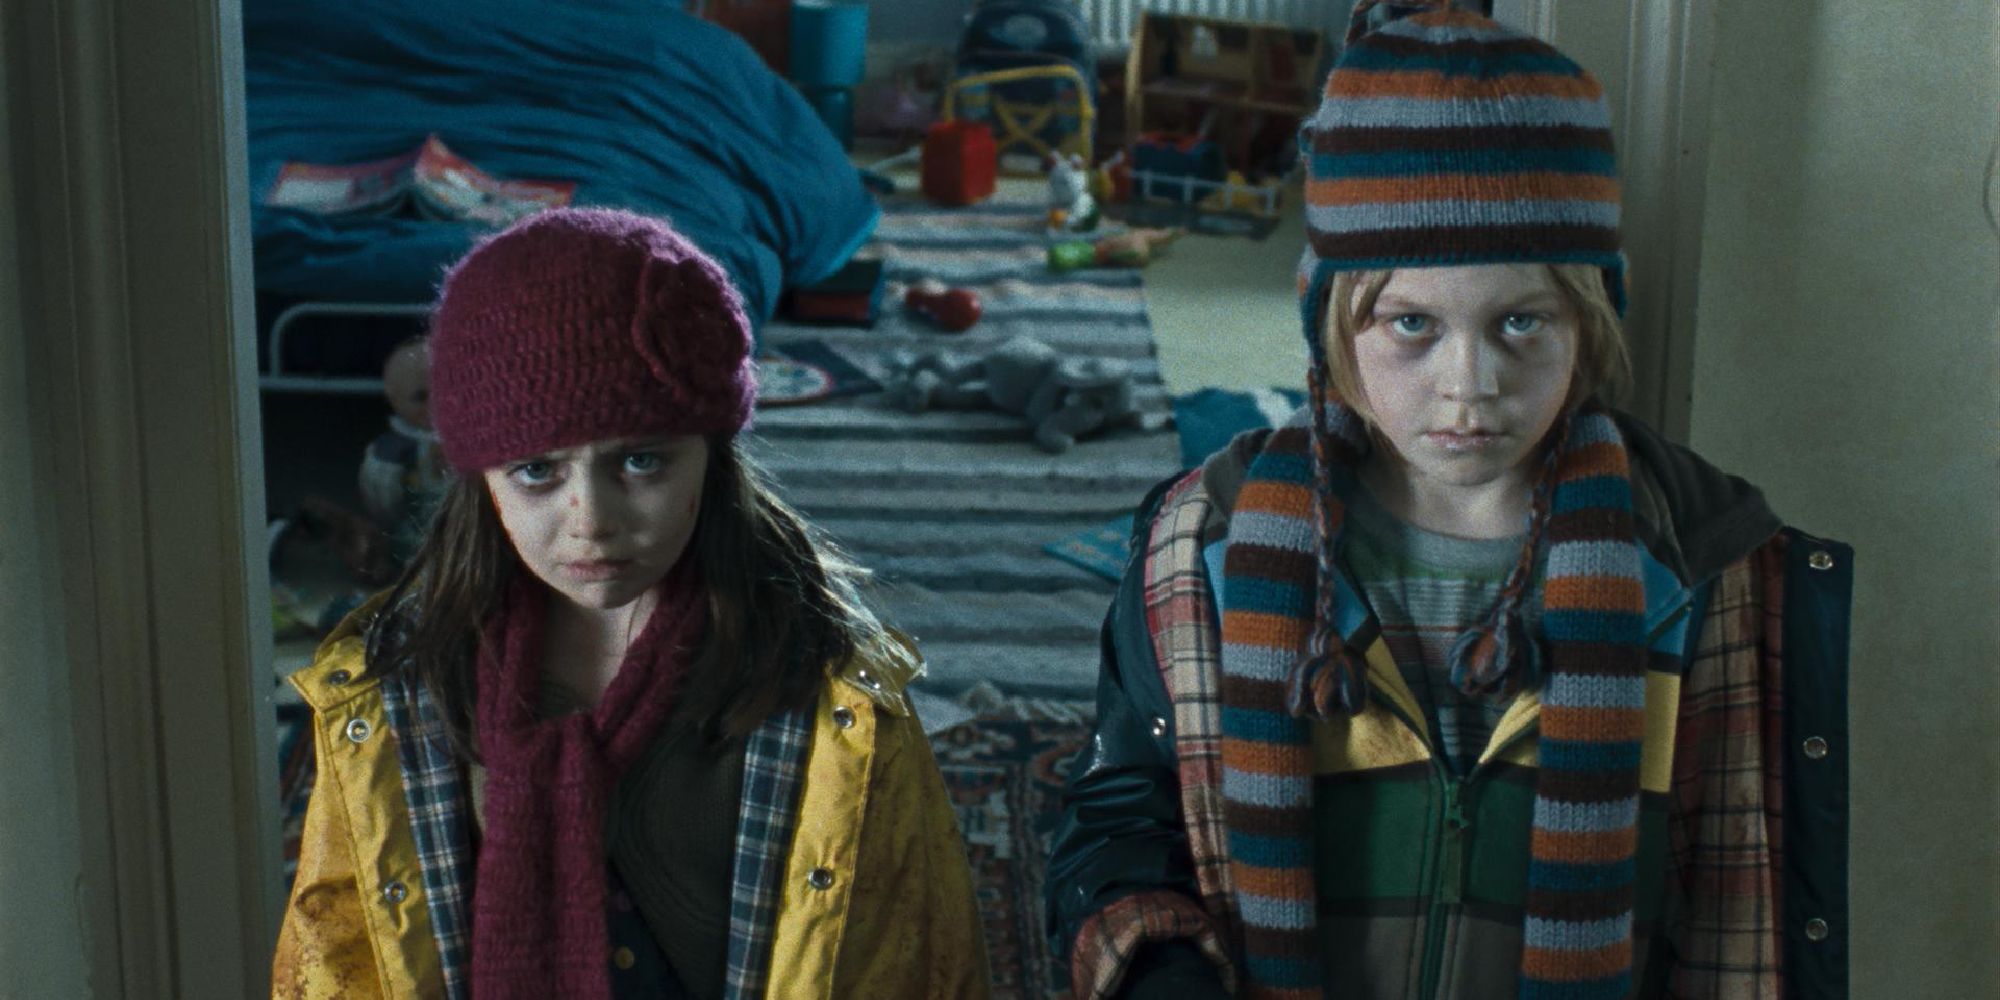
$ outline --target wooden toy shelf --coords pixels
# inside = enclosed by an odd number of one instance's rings
[[[1127,144],[1146,132],[1206,133],[1226,149],[1231,167],[1248,170],[1274,154],[1273,144],[1288,141],[1300,121],[1314,111],[1326,46],[1323,34],[1281,25],[1145,11],[1140,15],[1126,67],[1125,116]]]

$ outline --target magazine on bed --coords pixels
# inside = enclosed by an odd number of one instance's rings
[[[266,204],[332,216],[362,216],[383,217],[412,214],[422,218],[503,225],[542,209],[569,204],[577,184],[571,181],[495,178],[453,152],[433,133],[415,150],[398,156],[356,164],[332,165],[286,162],[264,198]]]

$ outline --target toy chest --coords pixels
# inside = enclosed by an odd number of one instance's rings
[[[949,205],[968,205],[991,195],[996,187],[997,150],[991,129],[983,123],[959,121],[933,123],[928,129],[922,146],[920,180],[921,191],[932,201]]]
[[[1142,134],[1133,144],[1131,152],[1134,191],[1141,197],[1183,202],[1197,201],[1208,194],[1212,188],[1199,184],[1191,185],[1181,183],[1182,177],[1200,181],[1221,182],[1226,174],[1224,159],[1218,144],[1211,140],[1156,133]]]

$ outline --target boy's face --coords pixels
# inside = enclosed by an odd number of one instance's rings
[[[559,595],[585,610],[608,610],[625,606],[655,586],[676,563],[691,539],[701,504],[708,457],[707,441],[698,435],[663,438],[613,439],[525,458],[484,471],[485,481],[507,534],[524,566]]]
[[[1400,471],[1422,492],[1531,483],[1540,444],[1564,409],[1576,363],[1579,319],[1542,264],[1492,265],[1397,269],[1389,279],[1353,339],[1356,378],[1380,435],[1394,447]]]

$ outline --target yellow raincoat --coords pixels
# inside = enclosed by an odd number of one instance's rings
[[[915,656],[897,659],[852,657],[830,673],[817,708],[799,808],[773,928],[767,996],[788,998],[978,998],[987,995],[989,978],[978,912],[959,832],[930,748],[902,690],[919,667]],[[290,679],[313,709],[317,771],[304,825],[297,872],[273,964],[273,998],[443,998],[444,982],[406,802],[400,765],[378,680],[365,669],[359,612],[325,641],[311,665]]]

